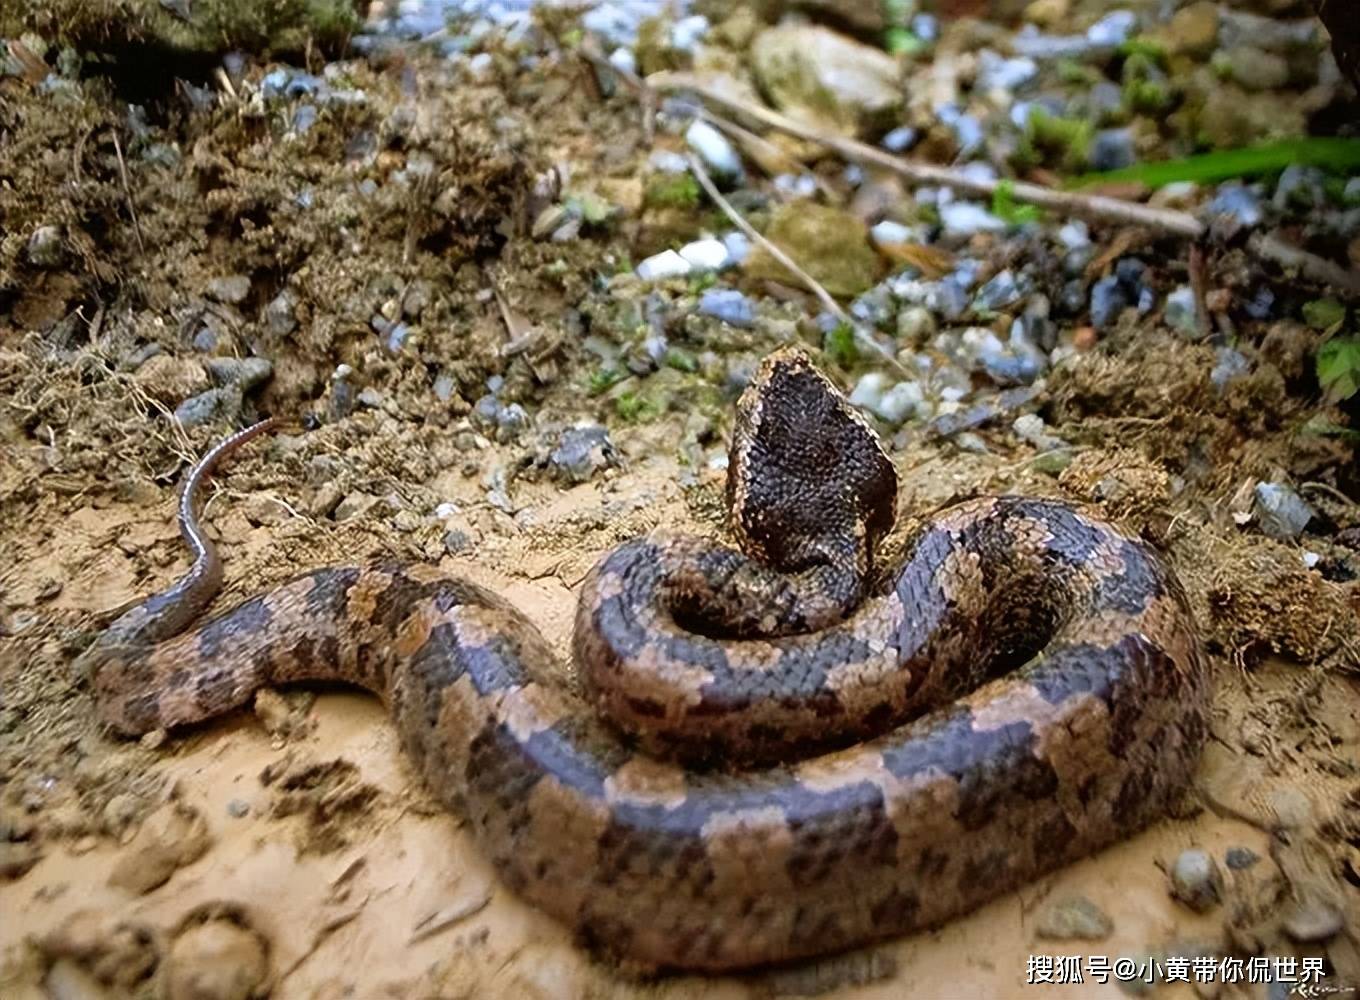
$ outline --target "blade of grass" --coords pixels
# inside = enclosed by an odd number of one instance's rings
[[[1294,163],[1338,171],[1360,170],[1360,140],[1322,137],[1281,142],[1199,155],[1177,160],[1140,164],[1119,170],[1089,174],[1073,179],[1068,186],[1078,188],[1098,183],[1134,182],[1154,188],[1177,182],[1211,183],[1235,178],[1279,171]]]

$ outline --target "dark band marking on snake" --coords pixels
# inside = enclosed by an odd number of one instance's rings
[[[258,424],[221,443],[190,472],[180,507],[180,526],[197,559],[177,585],[130,611],[84,654],[101,719],[123,735],[199,722],[244,704],[260,686],[335,679],[364,686],[386,701],[414,766],[440,801],[464,816],[508,887],[572,927],[585,944],[657,966],[719,971],[821,954],[935,925],[1131,834],[1160,816],[1189,781],[1208,731],[1209,675],[1180,586],[1149,546],[1070,506],[1051,500],[999,496],[960,503],[930,518],[885,587],[874,589],[873,551],[893,520],[897,476],[874,435],[802,353],[786,349],[769,356],[738,406],[727,489],[740,553],[704,539],[659,533],[622,544],[595,565],[580,593],[573,650],[582,685],[571,687],[534,625],[497,595],[423,565],[318,568],[185,633],[220,582],[218,559],[194,520],[195,489],[219,459],[266,428]]]

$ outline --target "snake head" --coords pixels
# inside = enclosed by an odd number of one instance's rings
[[[866,574],[878,541],[891,529],[895,515],[897,473],[875,433],[832,382],[814,366],[810,357],[798,347],[785,347],[767,356],[738,403],[728,472],[727,495],[733,531],[740,546],[749,555],[781,571],[795,572],[820,563],[854,561],[848,568]]]

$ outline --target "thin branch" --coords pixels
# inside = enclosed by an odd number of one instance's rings
[[[971,176],[957,169],[908,161],[855,140],[824,132],[804,125],[768,108],[722,93],[689,74],[665,71],[653,74],[644,81],[648,89],[663,92],[688,91],[738,114],[748,116],[776,129],[821,145],[852,161],[870,164],[895,172],[912,184],[945,186],[957,191],[989,198],[1005,185],[1014,199],[1069,215],[1121,224],[1147,226],[1161,232],[1196,240],[1205,234],[1205,226],[1193,215],[1102,196],[1060,191],[1025,182],[997,181]]]
[[[146,250],[132,196],[125,162],[116,128],[112,132],[120,173],[121,182],[134,228],[134,232],[138,243],[139,252],[145,254]]]
[[[1297,270],[1299,275],[1313,282],[1330,286],[1351,296],[1360,297],[1360,272],[1348,270],[1333,262],[1291,245],[1277,237],[1256,232],[1248,239],[1247,248],[1261,258],[1269,260],[1288,270]]]
[[[909,378],[912,374],[896,359],[890,351],[871,337],[836,301],[825,288],[803,269],[786,253],[751,226],[720,192],[696,155],[691,153],[686,156],[691,170],[709,197],[748,238],[761,246],[816,296],[826,310],[851,328],[857,342],[879,355],[891,366]]]

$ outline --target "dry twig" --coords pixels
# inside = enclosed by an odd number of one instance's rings
[[[117,131],[115,128],[112,133],[119,167],[121,183],[133,224],[140,254],[145,254],[146,250],[132,196],[125,162]]]
[[[818,298],[826,310],[851,328],[858,343],[879,355],[891,366],[907,377],[911,375],[889,350],[872,338],[836,301],[827,290],[781,249],[761,234],[742,217],[720,192],[696,155],[686,155],[692,172],[710,198],[747,237],[761,246]]]

